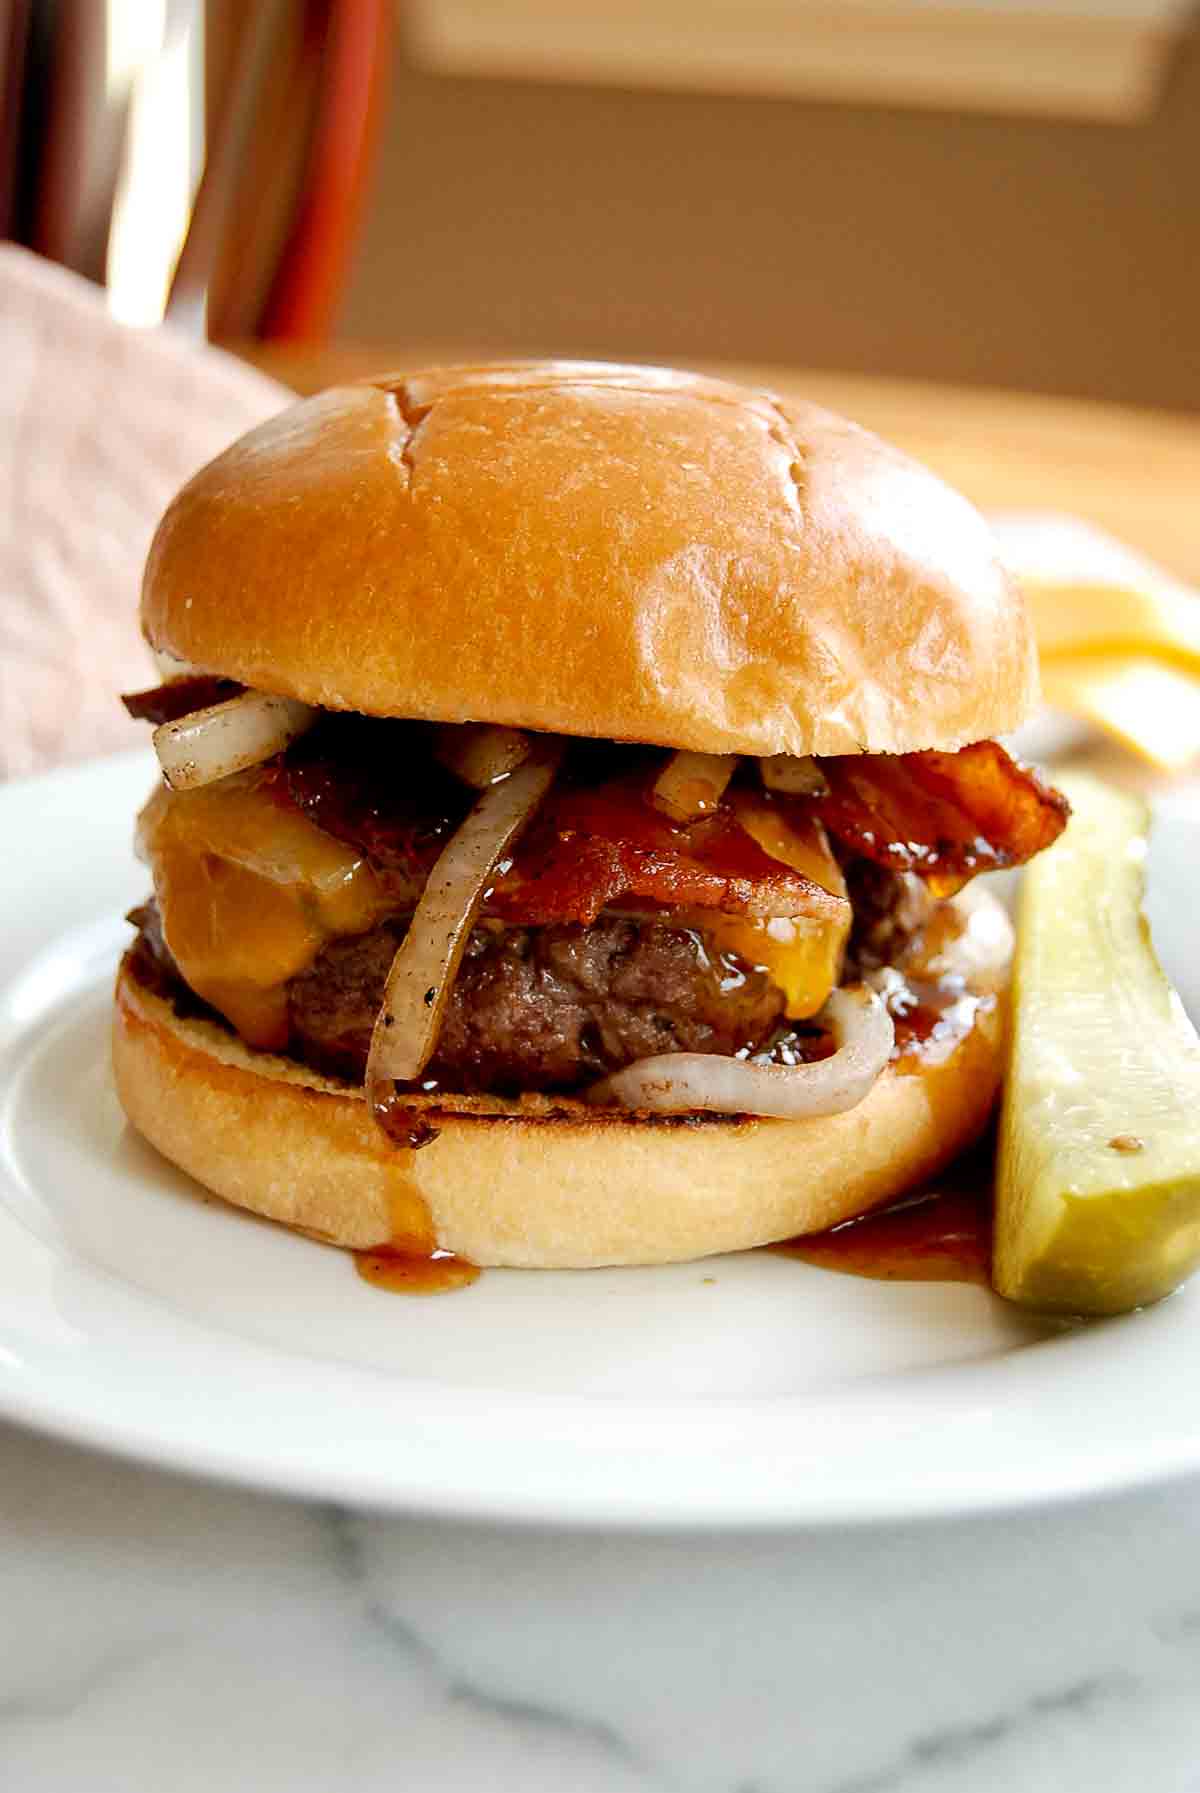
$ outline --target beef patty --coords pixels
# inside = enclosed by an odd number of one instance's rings
[[[453,989],[436,1050],[422,1080],[456,1091],[506,1094],[573,1089],[655,1052],[694,1051],[728,1055],[764,1043],[782,1016],[785,999],[765,974],[730,954],[712,953],[694,930],[656,922],[606,916],[588,927],[563,924],[531,928],[478,927],[473,933]],[[373,1025],[402,928],[384,926],[364,935],[336,940],[288,988],[293,1051],[313,1067],[354,1079],[362,1078]]]
[[[509,929],[485,922],[473,932],[450,998],[437,1049],[422,1081],[466,1093],[571,1090],[653,1053],[681,1050],[727,1054],[766,1043],[782,1017],[784,998],[766,975],[732,954],[711,952],[696,931],[662,922],[605,916],[589,927],[562,925]],[[405,926],[402,921],[334,941],[289,985],[290,1055],[325,1073],[360,1082],[388,971]],[[129,960],[134,976],[185,1014],[215,1015],[184,983],[163,938],[157,905],[150,901],[129,916],[140,930]]]
[[[767,1045],[783,1021],[784,997],[766,974],[732,954],[711,952],[696,931],[664,921],[604,915],[588,927],[568,924],[508,928],[486,921],[474,930],[453,989],[435,1054],[422,1082],[466,1093],[574,1090],[646,1056],[674,1050],[730,1054]],[[364,934],[336,939],[288,986],[289,1054],[315,1070],[361,1081],[389,967],[407,924],[398,920]],[[919,881],[857,860],[845,868],[855,916],[844,975],[847,981],[898,957],[923,927],[934,904]],[[184,983],[163,940],[157,906],[151,901],[130,916],[140,930],[130,961],[135,975],[186,1014],[213,1013]]]

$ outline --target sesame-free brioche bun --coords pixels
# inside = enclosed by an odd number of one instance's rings
[[[327,390],[253,430],[196,475],[169,507],[152,545],[143,586],[143,625],[152,647],[183,662],[328,708],[447,721],[482,721],[715,752],[826,754],[948,750],[1016,727],[1035,703],[1035,652],[1024,607],[976,510],[929,472],[865,431],[814,405],[668,369],[551,361],[435,370]]]
[[[984,997],[966,1034],[889,1065],[863,1102],[847,1113],[796,1122],[740,1117],[673,1120],[598,1109],[568,1098],[417,1097],[412,1106],[439,1134],[417,1150],[395,1146],[372,1119],[361,1088],[320,1076],[291,1060],[252,1050],[213,1021],[178,1017],[170,1004],[138,982],[127,959],[118,976],[113,1053],[118,1094],[130,1120],[159,1151],[224,1199],[331,1243],[359,1249],[391,1242],[449,1249],[485,1266],[559,1268],[680,1261],[751,1247],[833,1225],[914,1186],[943,1167],[981,1132],[991,1111],[1001,1075],[1011,930],[993,898],[972,888],[948,905],[937,939],[937,966],[961,971],[967,992]]]

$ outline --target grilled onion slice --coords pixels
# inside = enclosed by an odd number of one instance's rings
[[[794,1120],[834,1114],[854,1108],[863,1100],[887,1064],[894,1042],[893,1020],[877,994],[862,984],[840,988],[830,996],[818,1018],[827,1024],[838,1048],[829,1058],[808,1064],[788,1066],[699,1053],[660,1054],[637,1062],[595,1084],[587,1093],[589,1101],[662,1114],[704,1111]]]
[[[759,764],[763,784],[766,789],[779,795],[817,797],[826,795],[829,789],[827,781],[815,759],[810,756],[795,756],[780,754],[761,758]]]
[[[166,782],[175,791],[196,789],[260,763],[280,752],[314,723],[319,711],[294,699],[247,690],[230,699],[161,725],[154,731],[153,742]]]
[[[738,756],[710,754],[682,750],[673,752],[652,788],[653,805],[675,822],[686,823],[711,812],[718,807],[736,767]]]
[[[532,747],[530,738],[520,731],[495,724],[444,725],[438,732],[434,754],[441,763],[464,782],[479,790],[485,789],[498,779],[512,772],[529,757]]]
[[[387,1096],[382,1086],[393,1080],[407,1082],[417,1079],[433,1052],[465,947],[495,870],[535,812],[552,783],[562,751],[556,746],[524,761],[513,773],[489,785],[436,861],[388,975],[383,1001],[374,1025],[365,1079],[373,1107],[378,1109]]]

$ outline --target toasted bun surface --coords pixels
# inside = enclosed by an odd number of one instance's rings
[[[951,749],[1014,728],[1035,701],[1034,644],[1021,599],[1003,572],[987,527],[965,499],[878,439],[818,407],[679,372],[593,363],[548,362],[436,370],[323,392],[254,430],[201,471],[174,500],[158,530],[144,575],[143,624],[152,646],[205,669],[330,708],[451,721],[477,720],[717,752],[823,754]]]
[[[123,967],[118,979],[113,1051],[118,1094],[131,1121],[162,1153],[226,1200],[339,1245],[360,1248],[391,1242],[453,1250],[482,1265],[558,1268],[679,1261],[750,1247],[835,1224],[932,1176],[980,1132],[992,1107],[1001,1072],[1007,963],[1011,937],[990,897],[964,892],[960,916],[987,910],[991,920],[969,965],[968,988],[995,997],[977,1009],[974,1024],[949,1052],[934,1051],[890,1065],[864,1102],[846,1114],[800,1122],[714,1117],[691,1125],[598,1110],[568,1099],[420,1098],[414,1103],[440,1131],[437,1139],[415,1151],[391,1145],[370,1117],[361,1089],[326,1079],[288,1060],[253,1051],[212,1022],[180,1019]]]

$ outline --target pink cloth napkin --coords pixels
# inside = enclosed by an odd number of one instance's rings
[[[14,246],[0,245],[0,757],[0,777],[8,778],[144,741],[145,728],[126,719],[117,694],[155,682],[157,676],[138,629],[139,576],[155,523],[177,486],[230,440],[289,401],[288,391],[219,351],[164,330],[132,331],[110,320],[102,290]]]

